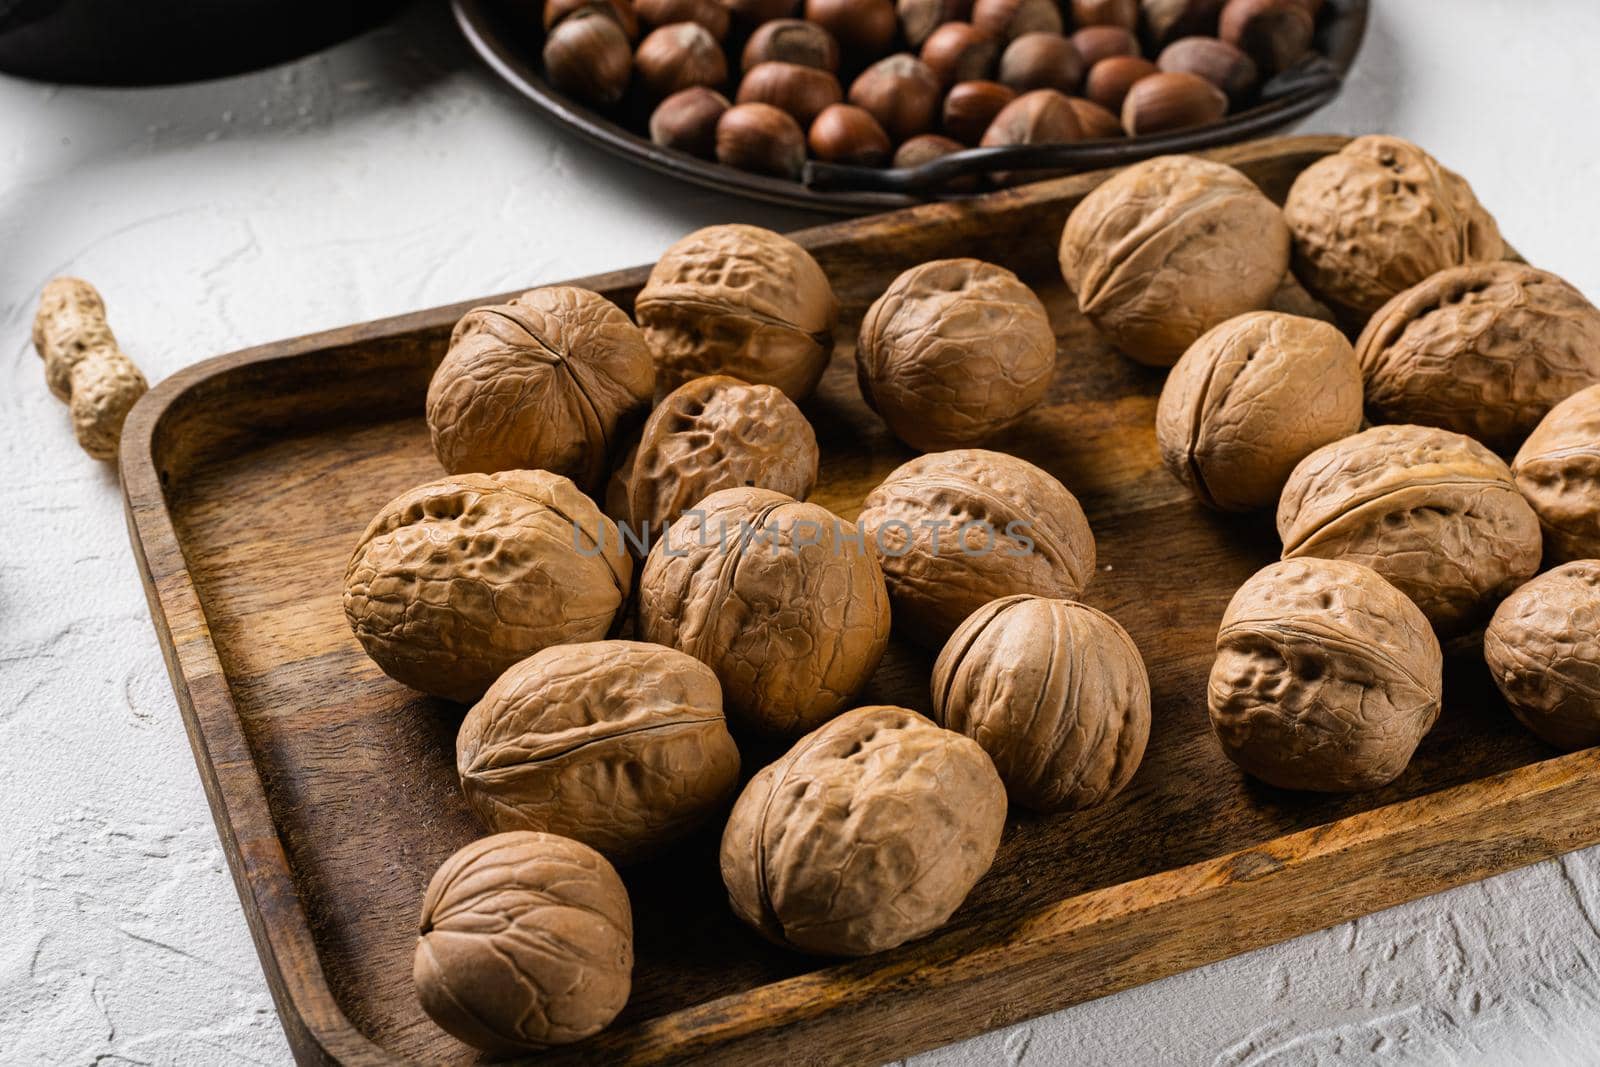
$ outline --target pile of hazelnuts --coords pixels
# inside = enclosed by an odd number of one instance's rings
[[[1296,64],[1309,52],[1322,0],[546,0],[545,76],[557,90],[602,108],[648,114],[648,132],[654,143],[745,170],[797,180],[808,157],[837,164],[912,167],[969,147],[1062,143],[1158,133],[1214,123],[1252,100],[1266,80]]]

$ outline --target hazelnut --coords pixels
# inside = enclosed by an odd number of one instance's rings
[[[1057,34],[1029,33],[1015,38],[1006,48],[1000,60],[998,80],[1020,93],[1035,89],[1055,89],[1067,94],[1075,91],[1083,79],[1084,71],[1082,60],[1070,40]]]
[[[1161,72],[1141,79],[1129,89],[1121,113],[1121,124],[1130,136],[1158,133],[1210,124],[1220,120],[1227,113],[1228,101],[1224,92],[1205,79],[1193,74]]]
[[[992,599],[1021,593],[1077,600],[1095,573],[1095,542],[1084,513],[1072,493],[1047,472],[1015,456],[976,448],[926,454],[897,468],[866,497],[858,522],[882,566],[892,599],[896,631],[925,646],[939,648],[962,621]]]
[[[465,716],[456,740],[456,763],[464,796],[483,824],[494,832],[533,830],[559,834],[593,847],[617,864],[634,862],[689,834],[722,810],[737,788],[741,760],[722,713],[721,690],[711,670],[687,654],[656,645],[614,640],[547,648],[508,669]]]
[[[870,58],[882,55],[894,41],[897,21],[892,0],[805,0],[805,19],[823,27],[836,39],[843,50],[858,57]]]
[[[1185,73],[1202,77],[1220,89],[1234,102],[1245,99],[1254,91],[1259,79],[1259,71],[1254,61],[1241,50],[1219,39],[1207,37],[1189,37],[1173,42],[1163,50],[1157,60],[1157,66],[1162,72]]]
[[[651,93],[660,98],[693,86],[717,86],[727,79],[726,61],[720,43],[705,27],[693,22],[683,22],[656,28],[640,44],[633,60],[640,80]]]
[[[1228,0],[1220,15],[1218,37],[1249,55],[1268,76],[1292,67],[1310,48],[1314,30],[1314,16],[1302,0]]]
[[[972,0],[896,0],[895,9],[904,36],[910,47],[919,48],[937,27],[947,22],[966,20],[972,11]]]
[[[1479,203],[1467,182],[1411,143],[1392,137],[1374,135],[1357,138],[1338,153],[1322,158],[1302,172],[1291,187],[1283,212],[1294,238],[1295,273],[1310,292],[1346,318],[1362,324],[1396,295],[1448,267],[1504,259],[1506,249],[1494,219]]]
[[[641,638],[687,652],[710,667],[721,683],[728,717],[750,731],[793,737],[832,718],[855,697],[876,668],[888,641],[890,615],[883,575],[871,552],[845,523],[826,509],[765,489],[742,487],[712,493],[683,515],[651,549],[639,581],[639,630]]]
[[[343,604],[346,620],[365,651],[390,678],[424,692],[460,702],[474,702],[509,666],[547,646],[605,638],[631,588],[632,566],[615,525],[568,480],[544,471],[515,471],[451,476],[411,489],[386,504],[360,537],[346,571]]]
[[[1484,653],[1491,675],[1516,717],[1540,738],[1559,749],[1576,750],[1600,744],[1600,593],[1600,561],[1585,559],[1565,564],[1535,578],[1512,593],[1498,608],[1485,631]]]
[[[1225,611],[1217,639],[1217,656],[1209,676],[1208,702],[1212,727],[1226,755],[1249,774],[1280,788],[1349,793],[1387,785],[1403,772],[1420,741],[1436,721],[1441,706],[1443,658],[1439,644],[1418,607],[1369,568],[1337,560],[1296,559],[1270,564],[1238,589]]]
[[[1115,56],[1140,56],[1139,43],[1132,33],[1121,28],[1109,26],[1090,26],[1078,30],[1070,38],[1078,51],[1086,69],[1091,69],[1101,60]]]
[[[1009,145],[1069,143],[1082,137],[1075,112],[1065,94],[1049,89],[1039,89],[1019,95],[998,114],[981,139],[982,147]]]
[[[1025,33],[1038,32],[1061,34],[1064,28],[1061,12],[1055,0],[974,0],[971,21],[983,33],[1002,42],[1008,42]]]
[[[925,263],[901,273],[864,314],[855,358],[862,395],[901,440],[922,451],[964,447],[980,442],[1012,424],[1046,397],[1055,366],[1055,336],[1040,299],[1009,270],[974,259],[948,259]]]
[[[715,136],[717,123],[731,104],[721,93],[703,86],[695,86],[669,96],[657,106],[649,121],[650,137],[655,144],[687,152],[700,158],[711,159],[715,157]]]
[[[994,64],[998,50],[997,43],[966,22],[946,22],[931,33],[922,46],[920,58],[933,71],[944,87],[956,82],[985,78]]]
[[[1016,97],[1016,91],[997,82],[980,80],[957,83],[946,96],[943,105],[942,125],[947,134],[966,145],[975,145],[1000,111]]]
[[[624,32],[630,42],[637,39],[639,30],[638,18],[630,0],[548,0],[543,11],[543,25],[547,34],[560,22],[581,10],[589,10],[612,18]]]
[[[665,396],[643,428],[629,483],[628,515],[635,532],[647,537],[657,536],[686,510],[717,490],[742,486],[756,486],[804,500],[817,480],[819,454],[813,428],[793,402],[772,385],[750,385],[729,376],[716,375],[694,379]]]
[[[1600,382],[1600,311],[1563,279],[1522,263],[1496,262],[1446,269],[1395,297],[1371,319],[1356,346],[1366,384],[1366,407],[1374,422],[1401,422],[1443,427],[1473,436],[1502,454],[1514,450],[1555,405],[1579,389]]]
[[[1338,329],[1324,322],[1273,312],[1252,312],[1233,318],[1202,335],[1175,365],[1161,392],[1156,419],[1156,438],[1167,469],[1205,504],[1224,510],[1247,511],[1275,504],[1293,468],[1313,450],[1359,431],[1362,419],[1362,390],[1359,366],[1350,343]]]
[[[1084,139],[1107,139],[1124,137],[1125,133],[1117,116],[1094,102],[1080,97],[1070,97],[1069,101],[1075,112]]]
[[[730,11],[737,18],[747,25],[759,25],[777,19],[789,18],[795,15],[800,0],[720,0]]]
[[[429,882],[422,907],[412,975],[418,1001],[438,1025],[464,1042],[491,1053],[513,1055],[577,1041],[603,1030],[629,999],[633,961],[633,931],[629,898],[620,877],[598,852],[578,842],[550,834],[523,831],[495,835],[472,842],[445,860]]]
[[[635,301],[635,315],[655,358],[659,388],[670,390],[697,376],[725,373],[754,384],[772,384],[797,401],[811,394],[831,355],[839,307],[825,273],[806,251],[784,236],[751,225],[721,225],[698,230],[673,245],[657,263]],[[729,110],[762,109],[792,120],[766,105],[742,105]]]
[[[963,150],[966,146],[950,138],[936,134],[921,134],[906,140],[896,149],[893,159],[893,166],[900,168],[913,168]],[[973,192],[979,187],[976,176],[968,175],[944,182],[943,189],[949,192]]]
[[[742,55],[742,69],[748,71],[765,62],[786,62],[815,68],[833,73],[837,72],[839,61],[838,47],[831,34],[820,25],[798,19],[778,19],[761,25],[749,38]]]
[[[1113,176],[1084,198],[1070,215],[1060,243],[1060,268],[1082,311],[1110,341],[1130,357],[1153,366],[1171,366],[1204,332],[1240,314],[1269,306],[1288,268],[1289,236],[1279,209],[1244,175],[1224,165],[1192,157],[1170,156],[1144,161]]]
[[[1122,115],[1124,101],[1132,87],[1142,79],[1155,75],[1158,71],[1154,64],[1140,56],[1111,56],[1095,63],[1090,69],[1084,84],[1084,93],[1087,98],[1116,115]]]
[[[719,119],[716,130],[716,157],[719,162],[739,169],[793,179],[798,177],[806,159],[804,135],[795,119],[785,111],[764,103],[742,103],[729,108]]]
[[[1019,595],[993,600],[964,620],[935,662],[931,684],[934,722],[975,739],[992,759],[1012,802],[1042,813],[1077,810],[1107,802],[1126,786],[1141,762],[1150,730],[1151,702],[1148,676],[1138,648],[1118,622],[1094,608],[1068,600]]]
[[[1112,26],[1131,32],[1137,28],[1139,20],[1139,0],[1070,0],[1074,24],[1079,27]]]
[[[834,104],[822,111],[813,122],[808,133],[808,144],[813,155],[819,159],[829,162],[859,165],[880,166],[889,160],[892,146],[887,134],[869,112],[857,106],[846,104]]]
[[[852,710],[806,736],[751,780],[736,803],[722,838],[720,865],[734,914],[774,943],[807,953],[862,957],[931,933],[946,922],[994,861],[1006,817],[1006,793],[993,765],[977,743],[902,707],[874,706]]]
[[[1516,454],[1511,466],[1519,489],[1538,515],[1543,532],[1544,561],[1548,563],[1600,557],[1600,493],[1595,492],[1600,480],[1600,386],[1591,386],[1558,403],[1542,420]]]
[[[454,327],[448,351],[431,378],[425,408],[434,453],[442,467],[452,473],[539,469],[570,477],[585,489],[597,489],[605,478],[619,431],[643,418],[654,392],[655,374],[650,352],[642,334],[623,311],[598,294],[568,285],[530,290],[505,304],[472,309]]]
[[[632,71],[632,50],[626,34],[613,18],[592,9],[583,9],[560,22],[548,36],[542,54],[546,74],[553,88],[589,103],[604,106],[616,104],[626,91]]]
[[[939,106],[942,88],[938,77],[925,63],[910,54],[900,53],[878,61],[861,73],[850,87],[849,101],[871,113],[894,141],[902,141],[932,127]]]
[[[691,22],[701,25],[720,42],[726,37],[729,29],[730,17],[729,9],[717,0],[635,0],[634,9],[647,24],[653,27],[661,27],[677,23]]]
[[[741,81],[736,99],[738,104],[753,103],[770,104],[790,114],[801,127],[807,127],[823,109],[840,101],[843,93],[833,73],[812,67],[777,61],[770,61],[751,68]]]
[[[1380,426],[1325,446],[1307,456],[1292,472],[1280,500],[1276,521],[1285,559],[1310,556],[1347,560],[1369,566],[1413,599],[1440,633],[1447,636],[1464,632],[1483,619],[1500,599],[1536,571],[1541,553],[1539,521],[1517,490],[1507,465],[1477,441],[1445,430],[1415,426]]]
[[[1186,36],[1210,36],[1215,34],[1224,0],[1141,0],[1141,20],[1146,34],[1157,51],[1173,41]]]

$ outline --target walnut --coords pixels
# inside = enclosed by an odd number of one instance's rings
[[[1243,174],[1224,165],[1188,156],[1166,156],[1139,163],[1110,178],[1082,200],[1069,217],[1060,241],[1060,267],[1084,314],[1126,355],[1153,366],[1170,366],[1206,331],[1237,315],[1269,307],[1289,265],[1289,233],[1278,208]]]
[[[1273,563],[1249,579],[1232,598],[1222,621],[1207,693],[1212,727],[1226,754],[1245,771],[1275,787],[1345,793],[1379,787],[1397,778],[1440,713],[1443,654],[1426,618],[1413,602],[1369,568],[1345,561],[1308,558]]]
[[[1252,312],[1235,318],[1207,332],[1185,353],[1166,380],[1157,409],[1156,434],[1164,465],[1204,503],[1223,510],[1246,511],[1273,505],[1295,465],[1314,449],[1357,432],[1362,422],[1362,386],[1359,366],[1350,343],[1338,329],[1324,322],[1275,312]]]
[[[1390,136],[1372,135],[1355,139],[1341,151],[1317,161],[1299,175],[1286,200],[1284,214],[1293,235],[1295,271],[1309,290],[1346,317],[1361,323],[1399,293],[1442,270],[1463,264],[1501,260],[1507,251],[1494,219],[1478,202],[1468,183],[1413,144]]]
[[[745,487],[714,492],[679,519],[651,549],[640,578],[639,627],[641,638],[685,651],[710,666],[722,684],[726,710],[735,723],[764,734],[795,736],[835,716],[861,689],[883,656],[889,632],[889,603],[881,571],[858,531],[825,509],[770,490]]]
[[[933,717],[939,724],[975,739],[993,760],[1012,801],[1043,813],[1080,809],[1104,803],[1123,789],[1139,766],[1149,734],[1151,703],[1147,672],[1137,647],[1119,623],[1097,609],[1067,600],[1018,595],[995,600],[974,612],[957,630],[938,657],[932,676]]]
[[[614,640],[551,647],[515,665],[497,680],[464,719],[457,738],[456,759],[464,795],[483,823],[492,831],[537,830],[560,834],[595,847],[615,863],[628,863],[651,854],[691,832],[722,808],[737,787],[740,757],[724,721],[720,686],[710,669],[688,655],[656,645]]]
[[[856,354],[861,394],[899,438],[916,449],[927,451],[973,445],[1014,423],[1046,396],[1055,366],[1056,338],[1040,299],[1009,270],[971,258],[931,261],[903,272],[871,306],[863,320]]]
[[[737,800],[721,841],[721,867],[731,906],[738,917],[777,944],[815,954],[858,956],[883,951],[942,927],[992,863],[1004,825],[1007,797],[997,772],[978,744],[902,707],[872,706],[849,711],[799,740],[784,756],[755,775]]]
[[[1539,564],[1541,547],[1538,520],[1516,489],[1507,465],[1477,441],[1445,430],[1414,426],[1380,426],[1318,449],[1297,465],[1284,489],[1276,517],[1285,559],[1307,556],[1349,560],[1369,566],[1410,596],[1442,635],[1464,632],[1486,616],[1499,599],[1533,574]]]
[[[510,1055],[580,1040],[603,1029],[622,1010],[630,991],[633,960],[633,933],[630,903],[622,881],[600,853],[575,841],[549,834],[525,831],[499,834],[474,841],[451,856],[434,875],[427,888],[413,960],[413,980],[420,1003],[437,1024],[462,1041],[489,1052]]]
[[[567,285],[530,290],[505,304],[472,309],[455,326],[448,351],[429,383],[426,411],[434,452],[444,469],[453,473],[542,468],[571,478],[585,489],[595,489],[605,477],[619,426],[644,416],[654,392],[654,366],[642,335],[623,311],[596,293]]]
[[[540,470],[451,476],[411,489],[386,504],[364,532],[347,567],[343,603],[346,619],[366,652],[390,678],[424,692],[462,702],[474,701],[511,665],[546,646],[604,638],[628,595],[633,567],[615,526],[567,479]]]
[[[1569,562],[1535,578],[1516,590],[1499,606],[1485,632],[1484,651],[1489,670],[1516,717],[1543,740],[1559,748],[1575,750],[1600,744],[1600,561],[1587,559]]]
[[[1087,586],[1095,570],[1095,543],[1085,515],[1073,494],[1047,472],[1017,457],[992,451],[969,449],[928,454],[896,468],[867,496],[859,522],[882,567],[893,603],[896,627],[906,636],[937,649],[972,612],[993,599],[1020,593],[1074,600]]]
[[[839,307],[826,275],[809,253],[785,237],[755,226],[715,225],[690,234],[671,247],[656,264],[635,302],[636,316],[655,358],[660,386],[670,390],[697,376],[725,373],[751,383],[774,385],[794,400],[802,400],[813,391],[831,355]]]
[[[718,375],[695,379],[673,391],[655,408],[645,426],[629,479],[629,514],[636,534],[656,535],[686,510],[716,490],[741,486],[765,487],[802,501],[814,487],[818,472],[819,453],[814,431],[800,410],[778,389],[769,385],[750,385],[734,378]]]
[[[1543,532],[1544,559],[1549,563],[1600,557],[1600,384],[1581,390],[1555,406],[1536,427],[1516,455],[1511,466],[1517,486],[1538,515]]]
[[[1438,426],[1473,436],[1501,453],[1515,448],[1554,405],[1581,388],[1600,382],[1600,311],[1560,277],[1519,263],[1499,262],[1445,269],[1395,297],[1370,320],[1356,348],[1365,379],[1367,409],[1374,420]]]

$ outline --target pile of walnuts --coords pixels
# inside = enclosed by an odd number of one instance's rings
[[[1150,134],[1210,124],[1254,102],[1262,85],[1309,54],[1321,0],[545,0],[544,73],[555,88],[597,107],[649,115],[648,134],[656,144],[746,170],[797,179],[807,158],[864,166],[914,166],[968,147],[1059,143]]]

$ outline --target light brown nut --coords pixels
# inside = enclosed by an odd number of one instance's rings
[[[1580,391],[1555,406],[1533,431],[1516,455],[1511,466],[1517,486],[1538,515],[1543,535],[1545,563],[1600,557],[1600,384]]]
[[[641,638],[687,652],[711,667],[722,686],[727,714],[735,724],[766,735],[798,735],[833,717],[859,692],[881,660],[889,633],[889,603],[881,570],[855,529],[825,509],[763,488],[732,488],[713,493],[677,521],[651,549],[640,578],[639,627]]]
[[[389,677],[424,692],[462,702],[473,702],[511,665],[546,646],[599,639],[605,637],[630,590],[632,566],[615,525],[567,479],[542,471],[507,471],[491,475],[467,474],[437,480],[407,491],[385,505],[364,532],[347,567],[343,599],[346,620],[365,651]]]
[[[1415,604],[1371,569],[1346,561],[1309,558],[1275,562],[1254,575],[1234,594],[1222,621],[1207,692],[1211,723],[1225,753],[1246,772],[1274,786],[1325,792],[1349,792],[1380,787],[1397,778],[1440,713],[1443,653],[1427,621]]]
[[[121,350],[109,326],[102,297],[87,281],[72,277],[57,277],[48,282],[42,291],[32,330],[33,346],[44,362],[47,385],[57,398],[68,402],[76,441],[94,459],[114,459],[117,454],[123,425],[132,406],[148,389],[147,381],[132,360]]]
[[[713,226],[694,232],[671,247],[657,263],[635,303],[635,314],[656,359],[659,387],[670,390],[697,376],[724,373],[754,384],[771,384],[796,401],[804,399],[815,387],[831,355],[839,307],[824,271],[804,249],[781,235],[757,227],[736,224]]]
[[[869,308],[861,324],[856,359],[859,385],[864,399],[908,445],[926,451],[972,445],[1009,426],[1045,398],[1055,369],[1056,339],[1044,307],[1034,292],[1007,269],[972,258],[931,261],[901,273]]]
[[[429,383],[426,411],[434,452],[442,466],[451,473],[541,469],[569,477],[586,489],[595,489],[605,476],[619,426],[643,417],[654,392],[654,366],[642,335],[623,311],[597,293],[567,285],[528,291],[508,303],[471,310],[456,324],[448,351]]]
[[[1350,343],[1336,327],[1320,321],[1274,312],[1253,312],[1234,318],[1206,333],[1185,353],[1166,380],[1157,409],[1156,434],[1164,465],[1204,503],[1223,510],[1246,511],[1273,505],[1296,464],[1315,449],[1359,431],[1362,419],[1362,387],[1359,367]]]
[[[1569,562],[1535,578],[1516,590],[1499,606],[1485,632],[1484,653],[1491,675],[1519,721],[1548,743],[1562,749],[1575,750],[1600,744],[1600,561],[1587,559]]]
[[[659,645],[613,640],[549,647],[508,669],[464,718],[456,742],[457,769],[466,800],[490,831],[539,830],[582,841],[621,865],[646,857],[692,832],[723,808],[738,785],[739,755],[722,714],[721,688],[709,668],[686,654]]]
[[[1137,646],[1117,622],[1097,609],[1067,600],[1018,595],[992,601],[968,617],[945,646],[935,664],[931,683],[934,721],[976,740],[993,760],[1012,801],[1042,813],[1075,810],[1105,803],[1124,788],[1141,763],[1149,733],[1151,704],[1148,676]]]
[[[695,379],[673,391],[655,408],[645,426],[629,480],[629,512],[633,535],[643,538],[655,537],[688,509],[716,490],[755,485],[802,501],[814,487],[818,473],[819,453],[814,431],[802,413],[781,391],[770,385],[752,385],[721,375]]]
[[[721,870],[734,914],[775,943],[811,954],[856,956],[883,951],[929,933],[945,923],[992,864],[1007,814],[1004,787],[989,758],[976,743],[902,707],[873,706],[854,709],[802,738],[783,757],[756,774],[739,797],[722,837]]]
[[[1362,322],[1402,291],[1449,267],[1503,259],[1507,250],[1493,217],[1480,205],[1468,183],[1413,144],[1394,137],[1374,135],[1357,138],[1338,153],[1323,158],[1302,172],[1291,188],[1283,211],[1294,239],[1295,270],[1310,292],[1353,321]]]
[[[1537,570],[1541,550],[1539,524],[1534,512],[1518,493],[1506,464],[1477,441],[1448,431],[1418,426],[1380,426],[1317,449],[1296,467],[1285,486],[1276,517],[1285,559],[1308,556],[1347,560],[1368,566],[1412,598],[1440,633],[1447,636],[1466,631],[1486,617],[1498,601]]]
[[[1149,365],[1170,366],[1206,331],[1239,314],[1268,307],[1288,267],[1289,236],[1279,209],[1246,177],[1230,167],[1192,157],[1158,157],[1122,171],[1092,192],[1072,211],[1060,241],[1060,266],[1084,313],[1124,354]]]
[[[902,634],[930,647],[939,648],[970,614],[993,599],[1021,593],[1074,600],[1089,583],[1095,568],[1095,541],[1077,498],[1049,473],[1013,455],[968,448],[925,455],[894,469],[867,497],[858,521],[883,570],[893,603],[895,624]]]
[[[1367,410],[1374,422],[1401,422],[1443,427],[1472,436],[1503,454],[1518,446],[1554,405],[1581,388],[1600,382],[1600,312],[1573,287],[1555,275],[1519,263],[1499,262],[1446,269],[1396,296],[1370,320],[1356,347],[1365,380]]]
[[[413,960],[413,981],[420,1004],[438,1025],[464,1042],[493,1053],[509,1055],[577,1041],[603,1030],[621,1010],[629,996],[633,963],[633,929],[629,899],[621,879],[600,854],[585,845],[555,835],[525,831],[484,837],[455,852],[435,873],[426,891]]]

